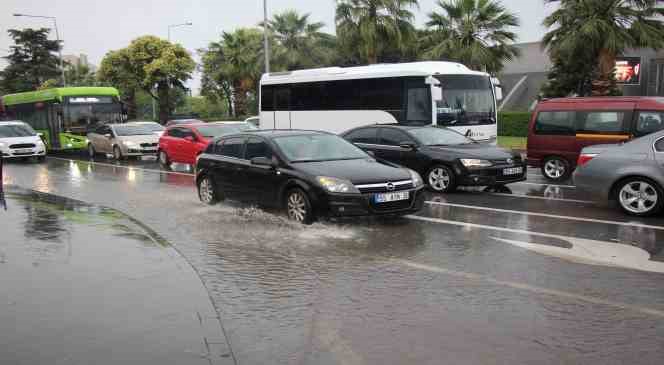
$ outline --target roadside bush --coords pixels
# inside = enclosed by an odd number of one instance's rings
[[[498,136],[527,137],[528,133],[528,125],[530,120],[531,114],[530,112],[500,112],[498,118]]]

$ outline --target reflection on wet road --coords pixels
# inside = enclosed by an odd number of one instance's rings
[[[280,215],[230,202],[211,208],[197,202],[191,171],[178,167],[175,174],[162,171],[154,161],[131,161],[121,165],[101,159],[99,163],[49,158],[46,164],[12,164],[6,167],[5,182],[113,207],[139,219],[170,241],[197,269],[222,315],[238,363],[368,364],[443,363],[452,358],[455,364],[504,363],[659,363],[664,354],[664,275],[658,272],[664,257],[664,220],[660,217],[636,219],[586,201],[573,187],[545,185],[535,178],[527,183],[510,185],[511,192],[484,192],[473,189],[443,196],[430,194],[426,208],[415,217],[400,219],[359,219],[317,223],[308,228],[293,224]]]

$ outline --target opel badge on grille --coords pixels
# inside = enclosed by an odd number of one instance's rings
[[[395,188],[394,184],[390,182],[389,181],[386,185],[386,189],[389,191],[393,191]]]

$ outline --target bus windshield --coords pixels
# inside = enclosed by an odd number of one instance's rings
[[[70,128],[84,128],[90,125],[96,124],[100,122],[107,123],[115,123],[121,121],[121,107],[119,103],[111,103],[107,104],[70,104],[66,105],[66,126]]]
[[[460,126],[494,124],[496,123],[495,116],[495,109],[494,96],[490,79],[486,76],[472,75],[437,75],[436,77],[441,83],[443,97],[442,100],[436,102],[437,108],[437,119],[438,125],[447,126]]]

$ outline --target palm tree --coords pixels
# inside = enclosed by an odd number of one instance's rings
[[[519,51],[513,44],[517,37],[509,28],[519,26],[520,22],[516,15],[509,12],[499,1],[491,0],[453,0],[447,1],[439,0],[438,5],[444,13],[433,12],[429,14],[428,29],[422,40],[424,49],[424,57],[428,59],[448,59],[462,63],[473,69],[480,69],[492,73],[498,73],[503,67],[504,61],[513,59],[519,55]]]
[[[275,48],[275,58],[277,65],[289,70],[315,67],[329,64],[333,51],[334,37],[320,31],[326,25],[321,22],[309,23],[309,14],[300,15],[296,10],[288,10],[279,14],[275,14],[272,20],[268,22],[273,40],[278,45]]]
[[[341,47],[350,55],[354,56],[356,62],[365,62],[371,64],[377,63],[382,54],[386,49],[395,48],[403,51],[415,38],[415,29],[412,23],[414,16],[409,8],[418,6],[418,0],[337,0],[336,18],[337,32]]]
[[[582,53],[591,54],[596,62],[596,77],[592,83],[592,95],[608,95],[611,91],[616,57],[628,48],[650,48],[657,49],[664,46],[664,24],[656,17],[664,15],[664,9],[658,8],[656,0],[560,0],[558,9],[544,20],[543,25],[551,29],[543,39],[543,43],[550,51],[571,56]]]
[[[247,115],[247,99],[250,93],[255,91],[261,74],[262,61],[264,56],[262,44],[263,34],[260,30],[253,28],[241,28],[232,33],[224,32],[222,35],[222,40],[214,46],[219,61],[220,81],[227,81],[231,88],[232,98],[234,106],[234,112],[236,116],[243,116]]]

